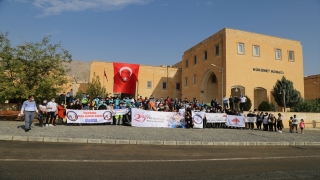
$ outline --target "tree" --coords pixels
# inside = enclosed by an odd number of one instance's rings
[[[245,104],[245,108],[244,111],[249,111],[251,108],[252,104],[251,99],[247,96],[245,96],[247,100]]]
[[[94,72],[92,80],[88,87],[87,92],[91,98],[94,98],[98,96],[104,97],[105,89],[105,88],[101,86],[101,84],[99,76],[96,75],[95,72]]]
[[[273,88],[272,94],[276,102],[280,107],[284,107],[284,103],[286,107],[290,107],[290,108],[296,105],[301,99],[299,92],[294,88],[293,83],[292,81],[288,80],[283,76],[281,80],[278,80]],[[284,102],[285,100],[285,104]]]
[[[272,109],[271,105],[267,102],[266,101],[262,101],[258,107],[258,110],[261,111],[271,111]]]
[[[320,98],[318,98],[316,99],[311,100],[307,99],[303,99],[293,107],[292,111],[297,112],[320,112]]]
[[[72,57],[70,53],[62,47],[61,42],[57,44],[50,44],[50,36],[43,38],[41,42],[25,42],[15,47],[11,47],[10,41],[7,37],[9,33],[4,33],[0,32],[0,98],[12,99],[16,99],[20,102],[28,96],[31,95],[35,95],[38,99],[55,97],[61,89],[61,86],[67,82],[66,75],[65,76],[66,71],[62,63],[65,62],[72,62]]]

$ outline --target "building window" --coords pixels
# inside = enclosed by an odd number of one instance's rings
[[[194,73],[193,78],[193,84],[196,84],[196,75]]]
[[[294,51],[289,51],[289,61],[294,61]]]
[[[167,82],[163,82],[162,85],[162,89],[167,89]]]
[[[197,62],[197,58],[198,57],[194,56],[194,66]]]
[[[151,81],[147,81],[147,87],[148,89],[152,88],[152,82]]]
[[[216,45],[215,48],[215,55],[218,56],[219,54],[219,45]]]
[[[185,77],[184,85],[187,86],[188,84],[188,77]]]
[[[207,60],[207,51],[204,51],[204,60]]]
[[[181,84],[180,83],[176,83],[176,90],[181,90]]]
[[[276,49],[276,59],[281,59],[281,49]]]
[[[212,84],[213,83],[217,83],[217,78],[215,74],[212,74],[211,79]]]
[[[253,45],[253,56],[260,56],[260,47],[257,45]]]
[[[244,54],[244,43],[238,43],[238,54]]]
[[[188,60],[186,60],[185,64],[185,68],[188,68]]]

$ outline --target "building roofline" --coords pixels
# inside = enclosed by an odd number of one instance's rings
[[[282,39],[286,40],[293,41],[300,43],[300,41],[286,38],[282,38],[282,37],[275,36],[264,34],[254,32],[241,30],[232,28],[224,27],[226,28],[224,28],[210,36],[198,43],[190,48],[184,52],[184,53],[188,51],[202,43],[207,40],[219,33],[223,31],[230,30],[240,31],[254,34],[266,36],[276,38]]]

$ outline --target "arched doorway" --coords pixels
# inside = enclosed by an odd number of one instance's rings
[[[207,70],[204,74],[202,79],[201,86],[200,97],[200,101],[204,101],[205,103],[212,102],[210,101],[214,98],[218,98],[218,80],[215,73],[213,71],[209,70]]]
[[[231,89],[231,93],[232,97],[236,97],[234,96],[240,97],[241,95],[245,95],[245,87],[240,85],[234,85],[236,86],[232,86]]]
[[[268,102],[267,91],[265,88],[260,87],[256,87],[255,89],[254,87],[254,109],[258,109],[258,107],[261,103],[261,102],[265,101]]]

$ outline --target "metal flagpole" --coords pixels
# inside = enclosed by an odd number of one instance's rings
[[[102,91],[103,89],[102,94],[102,98],[104,98],[105,94],[104,90],[105,90],[104,82],[105,74],[105,67],[104,69],[104,73],[103,82],[103,86]]]

